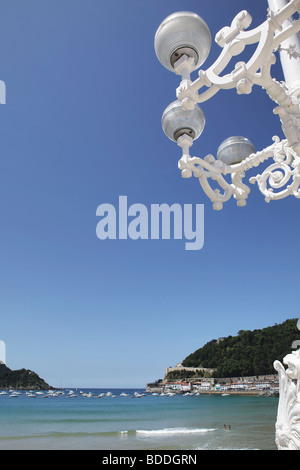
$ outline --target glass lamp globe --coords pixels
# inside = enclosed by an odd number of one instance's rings
[[[232,136],[223,141],[219,147],[217,153],[217,159],[228,165],[239,163],[241,162],[251,154],[255,153],[255,149],[253,145],[247,138],[239,136]]]
[[[154,45],[156,54],[161,64],[169,70],[175,72],[174,65],[177,60],[184,54],[194,58],[194,70],[200,67],[207,57],[209,53],[211,45],[211,35],[208,26],[201,17],[194,13],[184,11],[171,14],[165,19],[158,28],[155,36]]]
[[[193,110],[183,110],[180,100],[176,100],[169,105],[165,110],[162,116],[162,127],[164,132],[170,140],[176,141],[181,135],[186,134],[190,136],[194,140],[198,138],[201,134],[204,128],[205,124],[205,117],[203,112],[199,105],[195,105]]]

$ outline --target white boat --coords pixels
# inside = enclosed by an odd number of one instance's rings
[[[230,394],[228,393],[224,393],[220,396],[230,396]]]
[[[59,393],[57,392],[49,391],[47,396],[50,397],[58,397],[59,395]]]
[[[19,397],[19,393],[11,393],[13,394],[9,395],[9,397]]]
[[[1,390],[0,395],[6,395],[8,393],[4,391],[2,391]]]

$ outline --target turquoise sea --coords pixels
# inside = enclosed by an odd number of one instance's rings
[[[189,451],[208,450],[276,450],[275,439],[275,425],[277,412],[278,398],[273,397],[202,395],[198,396],[186,395],[164,396],[144,395],[142,390],[115,390],[77,389],[70,397],[68,389],[58,396],[51,396],[46,392],[39,394],[22,391],[16,396],[11,397],[9,392],[0,395],[0,450],[158,450],[185,450]],[[138,392],[141,396],[135,396],[133,392]]]

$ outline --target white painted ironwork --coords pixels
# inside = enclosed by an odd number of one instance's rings
[[[283,359],[283,363],[288,366],[286,370],[283,365],[283,364],[278,361],[274,361],[274,368],[278,371],[279,381],[279,401],[276,425],[276,436],[275,440],[279,450],[300,450],[300,347],[297,350],[288,355]],[[292,346],[299,346],[299,341],[295,341]],[[300,328],[300,319],[297,324],[299,330]]]
[[[257,183],[259,189],[267,202],[289,196],[300,197],[300,42],[299,34],[300,28],[300,19],[294,19],[295,14],[300,14],[300,0],[268,0],[269,6],[267,18],[261,25],[251,30],[246,30],[253,20],[247,11],[243,11],[236,15],[231,24],[217,33],[215,40],[222,48],[222,52],[215,62],[206,70],[199,70],[197,80],[191,81],[190,76],[195,66],[194,58],[183,53],[173,66],[175,74],[181,75],[181,82],[176,91],[177,99],[181,104],[183,111],[191,111],[201,103],[206,101],[221,90],[236,88],[238,94],[250,94],[254,85],[261,86],[277,105],[274,111],[280,119],[285,139],[281,141],[279,137],[274,136],[272,145],[245,157],[241,155],[238,163],[227,165],[210,154],[203,158],[190,156],[190,149],[195,139],[194,135],[184,133],[184,129],[190,127],[182,125],[182,132],[178,132],[173,138],[182,149],[182,155],[178,165],[184,178],[197,177],[203,189],[213,204],[215,210],[223,209],[223,204],[233,196],[237,201],[238,206],[244,206],[251,188],[243,181],[246,171],[269,159],[273,159],[273,163],[260,174],[250,179],[250,183]],[[256,50],[248,62],[238,62],[230,73],[221,74],[232,58],[242,53],[248,44],[257,44]],[[271,76],[271,67],[276,61],[274,51],[279,51],[286,82],[279,82]],[[211,180],[216,181],[220,187],[213,189],[211,185]],[[203,86],[207,89],[202,91]]]

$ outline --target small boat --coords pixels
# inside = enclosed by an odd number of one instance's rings
[[[228,393],[224,393],[220,396],[230,396],[230,394]]]
[[[57,392],[49,391],[48,393],[48,397],[58,397],[59,395],[59,393]]]

